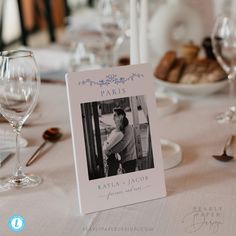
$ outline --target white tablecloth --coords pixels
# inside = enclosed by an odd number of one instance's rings
[[[22,136],[29,141],[28,147],[21,152],[24,163],[42,140],[41,135],[47,127],[60,127],[65,135],[61,141],[47,148],[43,156],[31,166],[24,169],[28,173],[34,173],[43,177],[44,181],[39,187],[31,189],[16,190],[9,192],[0,193],[0,235],[15,235],[7,226],[8,219],[15,214],[22,215],[25,219],[26,227],[19,235],[41,236],[46,235],[50,236],[115,235],[158,235],[162,236],[207,235],[232,236],[236,235],[236,160],[228,163],[221,163],[211,158],[212,154],[220,153],[228,131],[227,126],[217,124],[214,118],[218,112],[224,110],[227,103],[227,98],[224,94],[190,101],[182,101],[179,110],[174,114],[161,118],[159,122],[159,132],[161,137],[169,139],[181,145],[183,153],[183,161],[179,166],[165,172],[168,196],[164,198],[86,215],[80,217],[78,206],[74,162],[73,158],[68,109],[65,86],[60,84],[43,84],[41,88],[40,101],[35,113],[23,129]],[[14,166],[14,158],[11,158],[0,170],[1,177],[11,173]],[[5,128],[10,125],[1,122],[0,127]]]

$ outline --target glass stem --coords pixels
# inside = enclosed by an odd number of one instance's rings
[[[106,62],[107,65],[105,66],[110,67],[114,66],[113,65],[113,48],[111,48],[107,50],[107,64]]]
[[[14,127],[14,131],[16,135],[16,161],[14,175],[17,178],[19,178],[23,176],[22,165],[21,166],[20,153],[19,136],[20,136],[21,126],[18,125]]]
[[[233,72],[228,76],[229,82],[229,92],[230,106],[230,110],[235,111],[236,113],[235,106],[236,101],[234,101],[235,91],[235,80],[236,76],[234,72]]]

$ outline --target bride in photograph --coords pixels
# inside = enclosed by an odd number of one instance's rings
[[[105,142],[104,141],[103,147],[105,167],[105,172],[106,176],[111,176],[124,173],[123,172],[121,162],[121,156],[117,153],[109,154],[109,151],[115,146],[123,139],[124,135],[125,128],[128,124],[129,122],[125,115],[124,117],[123,115],[124,111],[123,110],[119,108],[115,108],[113,111],[113,118],[115,125],[115,129],[112,130],[112,131]]]

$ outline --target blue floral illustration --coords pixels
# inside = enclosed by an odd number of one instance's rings
[[[137,79],[143,79],[144,77],[144,75],[139,73],[133,73],[128,77],[120,77],[115,74],[108,74],[105,79],[96,81],[91,79],[86,79],[79,82],[79,85],[85,85],[94,86],[94,85],[102,87],[103,86],[108,86],[112,84],[118,85],[121,84],[125,84],[126,82],[133,81]]]

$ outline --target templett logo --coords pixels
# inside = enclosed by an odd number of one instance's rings
[[[184,223],[186,228],[185,229],[187,233],[191,233],[191,234],[197,231],[204,230],[202,229],[207,230],[212,233],[217,233],[220,229],[224,222],[223,221],[223,210],[221,206],[203,206],[205,207],[199,206],[194,206],[192,210],[183,217],[182,222],[183,223]]]
[[[18,215],[14,215],[9,219],[8,224],[9,229],[13,231],[14,232],[21,232],[25,227],[25,221],[23,217]]]

